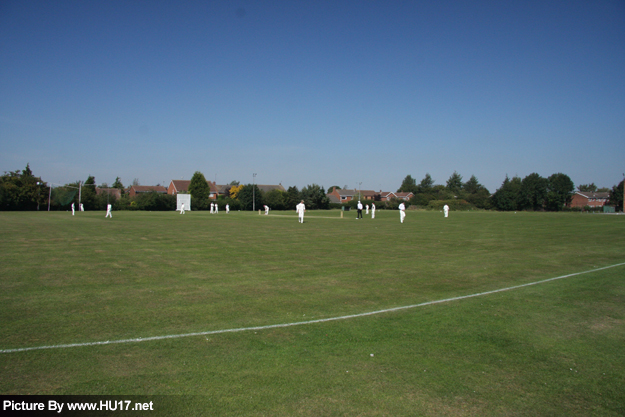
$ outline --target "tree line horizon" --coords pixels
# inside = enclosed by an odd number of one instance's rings
[[[521,179],[518,175],[510,178],[507,174],[501,186],[493,194],[473,175],[466,182],[455,170],[444,185],[436,184],[428,172],[419,183],[410,175],[406,176],[397,191],[414,193],[407,203],[418,208],[440,210],[446,203],[453,210],[469,210],[473,209],[507,211],[564,211],[575,193],[575,185],[567,174],[557,173],[545,178],[534,172]],[[34,210],[68,210],[73,202],[77,206],[80,191],[80,201],[86,210],[105,210],[108,203],[116,210],[142,210],[163,211],[176,209],[176,196],[154,192],[142,193],[132,198],[125,193],[125,188],[118,176],[110,188],[106,182],[97,187],[94,176],[89,175],[84,183],[78,181],[55,187],[35,176],[27,163],[26,169],[6,172],[0,178],[0,211]],[[346,203],[331,203],[328,195],[333,188],[343,189],[335,185],[327,188],[314,183],[299,189],[294,185],[284,191],[277,189],[265,193],[255,184],[241,184],[237,181],[229,182],[225,195],[219,195],[216,200],[209,199],[210,189],[206,178],[199,170],[192,175],[188,191],[191,196],[191,206],[193,210],[208,210],[211,202],[216,203],[222,211],[227,203],[231,210],[250,210],[268,205],[272,210],[292,210],[303,199],[308,209],[326,209],[356,206],[356,199]],[[577,192],[609,192],[608,205],[615,206],[618,211],[623,208],[623,180],[611,189],[597,187],[594,183],[578,185]],[[381,195],[376,194],[373,199],[378,209],[396,209],[400,200],[381,201]],[[121,199],[108,192],[97,193],[95,188],[120,189]],[[134,178],[133,185],[139,185],[138,180]]]

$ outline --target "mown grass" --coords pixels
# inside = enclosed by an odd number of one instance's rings
[[[625,262],[625,216],[538,213],[453,213],[445,220],[441,213],[410,212],[402,225],[396,212],[377,211],[375,221],[333,211],[307,213],[305,224],[299,224],[294,213],[273,213],[269,216],[237,212],[232,214],[116,212],[113,219],[104,219],[104,213],[0,213],[0,350],[147,337],[297,322],[350,315],[489,291]],[[625,411],[625,281],[625,265],[505,292],[352,319],[289,327],[122,344],[0,353],[0,394],[175,395],[163,400],[162,409],[182,415],[399,415],[623,415]]]

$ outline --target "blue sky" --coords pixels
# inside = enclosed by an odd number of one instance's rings
[[[190,179],[196,170],[220,184],[234,181],[259,183],[303,187],[309,184],[395,191],[408,173],[419,182],[428,173],[441,185],[456,171],[467,180],[473,175],[493,193],[508,175],[524,177],[534,171],[545,177],[562,171],[576,183],[611,187],[621,181],[625,167],[625,1],[519,1],[340,1],[149,1],[59,1],[0,0],[0,171],[23,169],[28,162],[34,173],[50,183],[66,183],[94,176],[97,183],[112,183],[118,175],[129,186],[136,177],[142,185],[168,184],[171,179]]]

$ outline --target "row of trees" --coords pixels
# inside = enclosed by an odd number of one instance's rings
[[[447,181],[445,185],[435,185],[433,179],[428,172],[418,185],[415,180],[410,174],[405,178],[397,192],[411,192],[415,195],[410,200],[411,204],[423,207],[436,208],[443,205],[438,202],[442,201],[447,202],[451,207],[463,205],[484,209],[490,208],[490,192],[486,187],[479,183],[478,179],[473,175],[468,181],[464,182],[462,176],[455,171]]]
[[[523,179],[515,176],[511,180],[507,175],[501,187],[492,195],[492,204],[494,208],[504,211],[527,210],[537,210],[560,211],[571,201],[575,188],[573,183],[567,175],[560,173],[554,174],[547,178],[542,177],[536,173],[531,173]]]
[[[492,196],[487,188],[480,184],[474,174],[468,181],[464,182],[462,176],[455,171],[444,185],[435,185],[429,173],[417,184],[415,179],[408,175],[403,181],[397,192],[413,192],[413,196],[409,203],[418,206],[437,209],[446,204],[458,209],[465,208],[495,209],[502,211],[533,210],[562,211],[571,200],[575,190],[574,184],[568,175],[561,173],[557,173],[545,178],[534,172],[522,179],[517,176],[511,178],[507,176],[498,190]],[[607,188],[599,189],[594,183],[579,185],[579,191],[603,192],[610,192],[610,199],[608,204],[619,208],[623,207],[623,181],[610,190]]]
[[[418,183],[411,175],[406,176],[397,192],[413,192],[410,204],[433,209],[440,209],[445,203],[454,209],[472,208],[493,209],[504,211],[531,210],[560,211],[570,202],[574,191],[574,184],[567,175],[558,172],[545,179],[535,172],[522,179],[516,176],[512,178],[506,177],[499,189],[493,195],[473,176],[465,182],[460,174],[454,172],[444,185],[436,185],[429,173]],[[36,210],[40,209],[65,210],[73,203],[78,204],[79,197],[86,210],[104,210],[109,202],[117,210],[176,210],[176,196],[154,193],[142,193],[131,199],[124,193],[124,187],[118,176],[111,188],[120,190],[121,198],[117,198],[115,193],[105,192],[97,194],[95,178],[91,175],[84,183],[76,182],[53,188],[34,175],[27,163],[26,169],[5,173],[0,179],[0,210]],[[300,190],[293,186],[284,191],[277,189],[265,192],[256,185],[250,184],[243,185],[233,181],[226,190],[226,195],[220,195],[216,202],[223,211],[227,203],[232,210],[244,210],[261,209],[265,204],[276,210],[294,210],[296,205],[303,199],[308,209],[327,209],[331,207],[330,201],[323,187],[316,184],[308,185]],[[192,209],[197,210],[206,210],[214,200],[209,199],[210,190],[204,175],[198,171],[193,176],[188,190],[192,198]],[[598,189],[593,183],[578,186],[579,191],[610,192],[609,204],[619,209],[623,207],[623,180],[611,189]],[[397,207],[390,202],[388,208]]]

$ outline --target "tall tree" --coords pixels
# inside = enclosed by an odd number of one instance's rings
[[[429,173],[426,173],[424,178],[421,181],[417,187],[417,192],[422,193],[429,193],[431,192],[434,185],[434,181]]]
[[[400,187],[397,191],[398,192],[410,192],[415,193],[417,192],[417,188],[416,181],[411,175],[407,175],[402,182],[401,186]]]
[[[531,173],[522,180],[521,187],[521,203],[523,209],[538,210],[543,208],[547,194],[547,190],[548,180],[535,173]]]
[[[624,181],[621,181],[619,184],[614,186],[610,192],[610,196],[609,199],[608,204],[614,206],[617,211],[623,210],[624,192]]]
[[[289,210],[295,210],[295,208],[300,202],[302,198],[301,199],[301,194],[297,187],[296,186],[292,186],[287,189],[287,195],[285,205],[286,203],[286,209]]]
[[[112,188],[115,188],[121,190],[122,195],[123,193],[124,187],[121,181],[120,177],[116,177],[115,181],[112,186]]]
[[[264,194],[264,204],[268,205],[272,210],[285,210],[286,206],[287,193],[279,189],[274,189]]]
[[[578,186],[578,191],[583,192],[596,192],[597,190],[597,186],[593,183],[589,184],[582,184]]]
[[[522,181],[519,177],[514,176],[511,180],[507,175],[501,186],[493,195],[491,203],[495,209],[502,211],[512,211],[520,209],[520,193]]]
[[[315,209],[328,209],[330,204],[329,198],[326,194],[323,187],[316,184],[305,186],[301,191],[302,198],[305,202],[306,208]]]
[[[0,177],[0,210],[35,210],[47,199],[47,184],[43,183],[39,177],[33,176],[32,172],[28,163],[26,167],[23,171],[18,170],[6,173]]]
[[[94,176],[89,175],[86,181],[80,186],[81,202],[84,206],[86,210],[97,210],[96,199],[96,185]]]
[[[455,194],[459,194],[462,189],[463,184],[462,181],[462,176],[455,171],[454,172],[447,181],[446,186],[449,191]]]
[[[484,186],[480,184],[475,175],[472,175],[470,179],[463,185],[463,198],[468,202],[474,205],[475,207],[485,209],[490,207],[490,192]]]
[[[262,192],[256,184],[248,184],[242,186],[237,195],[237,198],[241,205],[241,210],[253,210],[255,205],[256,210],[262,208],[263,197]]]
[[[575,188],[573,183],[569,176],[561,173],[557,173],[550,176],[547,180],[547,192],[545,205],[548,210],[555,211],[561,211],[567,203],[570,203]]]
[[[200,172],[196,171],[193,175],[190,182],[188,190],[191,195],[192,200],[191,204],[193,208],[200,210],[204,210],[209,206],[209,202],[210,188],[206,180],[204,175]]]

